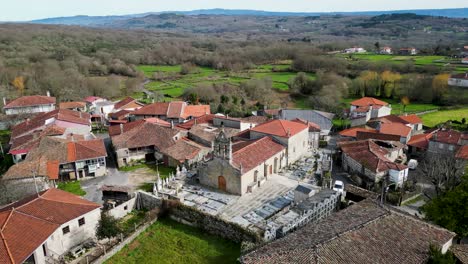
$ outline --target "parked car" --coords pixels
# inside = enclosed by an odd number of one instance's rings
[[[342,195],[344,191],[344,183],[342,181],[336,180],[333,186],[333,190],[341,193]]]

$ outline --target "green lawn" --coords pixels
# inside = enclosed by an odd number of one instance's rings
[[[240,254],[240,245],[236,243],[211,235],[199,229],[181,224],[167,218],[160,219],[119,252],[107,261],[108,264],[147,263],[169,264],[178,263],[188,263],[193,264],[200,263],[211,263],[215,264],[222,263],[235,263]]]
[[[174,173],[176,172],[175,168],[169,167],[162,165],[158,165],[158,168],[155,167],[157,166],[153,164],[149,164],[141,163],[143,164],[138,164],[133,166],[121,167],[118,169],[121,171],[129,172],[134,171],[138,169],[150,169],[150,170],[155,172],[159,171],[161,177],[164,178],[168,177],[171,172]]]
[[[70,181],[68,182],[59,182],[58,185],[58,189],[60,189],[74,194],[80,196],[84,196],[86,193],[81,187],[80,181]]]
[[[447,110],[439,111],[427,114],[421,116],[424,125],[429,127],[433,127],[441,123],[443,123],[449,120],[454,120],[461,121],[464,117],[468,122],[468,108],[463,108],[461,109],[451,110]]]

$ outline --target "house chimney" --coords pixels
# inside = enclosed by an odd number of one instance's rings
[[[80,119],[84,117],[82,117],[82,112],[80,111],[79,110],[79,115]]]
[[[50,97],[50,92],[48,90],[46,93],[47,97]]]
[[[6,97],[3,97],[3,103],[5,107],[7,103],[6,102]]]
[[[120,127],[120,133],[123,134],[123,125],[121,122]]]
[[[172,119],[171,121],[171,127],[173,130],[174,127],[174,123]]]

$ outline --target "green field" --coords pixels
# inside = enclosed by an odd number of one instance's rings
[[[240,245],[230,241],[222,239],[216,236],[210,235],[199,229],[181,224],[167,218],[159,220],[142,233],[133,241],[119,252],[104,263],[110,264],[145,263],[158,263],[162,264],[183,263],[191,264],[202,263],[235,263],[240,254]]]
[[[460,72],[468,71],[468,66],[461,64],[459,59],[453,59],[442,56],[424,56],[420,55],[412,56],[390,55],[368,53],[362,54],[339,54],[338,56],[346,58],[351,58],[354,60],[364,60],[376,62],[390,62],[394,63],[413,62],[417,66],[432,65],[441,66],[450,65],[455,67],[455,71]]]
[[[207,85],[224,83],[228,83],[234,85],[239,85],[244,82],[254,79],[258,79],[271,78],[273,88],[282,91],[286,91],[289,89],[288,82],[290,79],[296,76],[297,72],[287,71],[291,64],[282,64],[278,65],[266,64],[253,69],[236,72],[221,71],[206,67],[198,67],[194,72],[184,75],[180,74],[181,65],[168,66],[141,65],[137,68],[143,72],[146,77],[153,80],[144,87],[151,91],[158,91],[164,95],[167,100],[172,100],[181,97],[186,88],[193,87],[199,85]],[[155,73],[165,77],[166,80],[157,80],[153,79]],[[315,74],[308,74],[311,78],[315,78]]]
[[[462,121],[463,118],[468,121],[468,108],[463,108],[461,109],[451,110],[447,110],[439,111],[427,114],[421,116],[424,125],[429,127],[433,127],[437,125],[445,122],[449,120],[453,120]]]

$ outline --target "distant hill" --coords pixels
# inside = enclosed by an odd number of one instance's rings
[[[150,15],[156,15],[168,13],[183,15],[215,15],[238,16],[246,15],[249,16],[279,16],[286,17],[309,16],[334,15],[353,16],[375,16],[389,14],[394,14],[411,13],[419,15],[435,16],[439,16],[455,18],[468,18],[468,8],[458,8],[456,9],[438,9],[416,10],[381,11],[346,12],[279,12],[275,12],[251,10],[239,10],[217,9],[207,9],[188,11],[179,11],[151,12],[147,13],[117,16],[88,16],[82,15],[78,16],[49,18],[29,21],[30,23],[43,24],[55,24],[72,25],[93,26],[108,25],[114,22],[134,18],[144,17]]]

